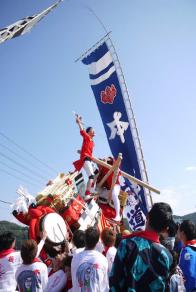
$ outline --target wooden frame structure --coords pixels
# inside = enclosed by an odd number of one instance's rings
[[[122,158],[123,160],[122,155],[123,154],[119,153],[118,157],[114,164],[112,166],[103,161],[99,159],[95,158],[92,159],[95,163],[109,169],[109,170],[105,176],[104,176],[100,182],[99,181],[98,187],[101,187],[106,180],[113,171],[114,175],[113,173],[112,185],[110,191],[111,193],[116,181],[119,170],[119,168]],[[160,194],[160,191],[156,188],[136,178],[125,172],[121,171],[121,175],[126,178],[139,185],[146,188],[150,191]],[[110,194],[110,198],[111,200],[111,196]]]

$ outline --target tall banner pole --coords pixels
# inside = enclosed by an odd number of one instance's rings
[[[88,67],[90,82],[105,130],[108,142],[112,153],[116,159],[121,152],[123,156],[121,167],[121,170],[140,180],[144,180],[145,183],[148,183],[148,178],[139,136],[131,103],[124,77],[114,46],[107,33],[104,38],[84,54],[82,56],[82,62]],[[147,191],[144,188],[133,182],[125,178],[121,188],[128,193],[128,197],[127,204],[124,210],[124,215],[128,220],[131,229],[135,230],[143,228],[145,225],[146,215],[152,204],[152,200],[150,192],[147,195]]]
[[[128,90],[124,76],[120,62],[114,46],[111,38],[109,35],[106,41],[106,42],[111,53],[113,57],[113,59],[121,88],[124,101],[126,108],[127,114],[131,128],[132,133],[138,161],[140,169],[142,181],[148,184],[149,183],[146,165],[140,140],[139,133],[136,123],[135,116],[134,114],[130,96]],[[149,211],[153,204],[151,193],[149,189],[144,189],[145,195],[146,203]]]

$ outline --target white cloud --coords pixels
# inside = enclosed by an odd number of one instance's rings
[[[159,195],[154,194],[153,197],[153,202],[166,202],[170,204],[172,208],[175,215],[185,215],[194,212],[196,212],[196,198],[195,193],[196,195],[196,189],[187,185],[188,186],[182,185],[184,186],[179,186],[177,187],[173,186],[165,188],[161,190],[161,194]]]
[[[196,166],[187,166],[186,168],[185,166],[185,171],[196,171]]]

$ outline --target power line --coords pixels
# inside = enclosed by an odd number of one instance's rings
[[[23,181],[29,184],[30,183],[36,186],[39,186],[35,183],[30,182],[23,178],[21,178],[12,174],[9,172],[3,169],[0,169],[0,171],[5,173],[8,174],[8,175],[13,177],[21,181]]]
[[[51,171],[56,173],[57,171],[50,166],[44,162],[43,162],[33,154],[32,153],[28,151],[24,148],[18,144],[13,140],[4,134],[5,133],[0,132],[0,135],[13,144],[21,150],[33,158],[45,167]]]
[[[42,170],[33,164],[31,164],[33,163],[27,160],[23,157],[14,151],[12,150],[8,147],[3,144],[0,143],[0,146],[7,150],[11,153],[18,157],[25,162],[29,164],[35,168],[38,169],[43,172],[43,170]]]
[[[41,175],[37,173],[33,170],[28,167],[27,167],[24,165],[20,163],[9,157],[1,152],[0,151],[0,156],[1,156],[7,159],[17,165],[25,169],[30,172],[34,175],[40,178],[40,177],[44,179],[45,180],[47,180],[47,178],[46,178]]]
[[[0,160],[0,164],[4,165],[5,166],[11,170],[15,171],[23,175],[28,178],[33,179],[33,183],[34,182],[34,178],[17,169],[11,167],[5,163],[1,161]],[[38,182],[37,180],[36,182]]]
[[[1,203],[9,204],[9,205],[13,203],[5,201],[4,200],[0,200]]]

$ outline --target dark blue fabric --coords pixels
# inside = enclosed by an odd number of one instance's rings
[[[96,62],[108,52],[108,48],[105,42],[103,44],[96,49],[89,55],[82,60],[82,62],[86,65],[88,65],[92,63],[92,62]]]
[[[116,71],[108,78],[108,79],[96,85],[91,85],[96,101],[102,120],[105,130],[110,148],[112,153],[115,158],[117,158],[119,153],[122,153],[123,158],[122,162],[121,169],[127,173],[132,175],[141,180],[141,174],[138,161],[135,147],[134,143],[131,129],[129,125],[127,130],[124,133],[125,143],[122,143],[118,134],[114,139],[110,140],[111,131],[107,124],[107,123],[111,123],[114,119],[114,112],[120,112],[122,115],[119,121],[129,122],[120,85]],[[85,64],[89,64],[92,62],[96,61],[105,54],[108,50],[106,43],[104,43],[82,61]],[[101,100],[101,92],[106,90],[106,87],[110,86],[114,85],[116,89],[116,95],[112,104],[108,103],[103,103]],[[145,215],[147,212],[147,208],[145,198],[144,190],[145,189],[141,188],[139,195],[142,202],[141,207]]]

